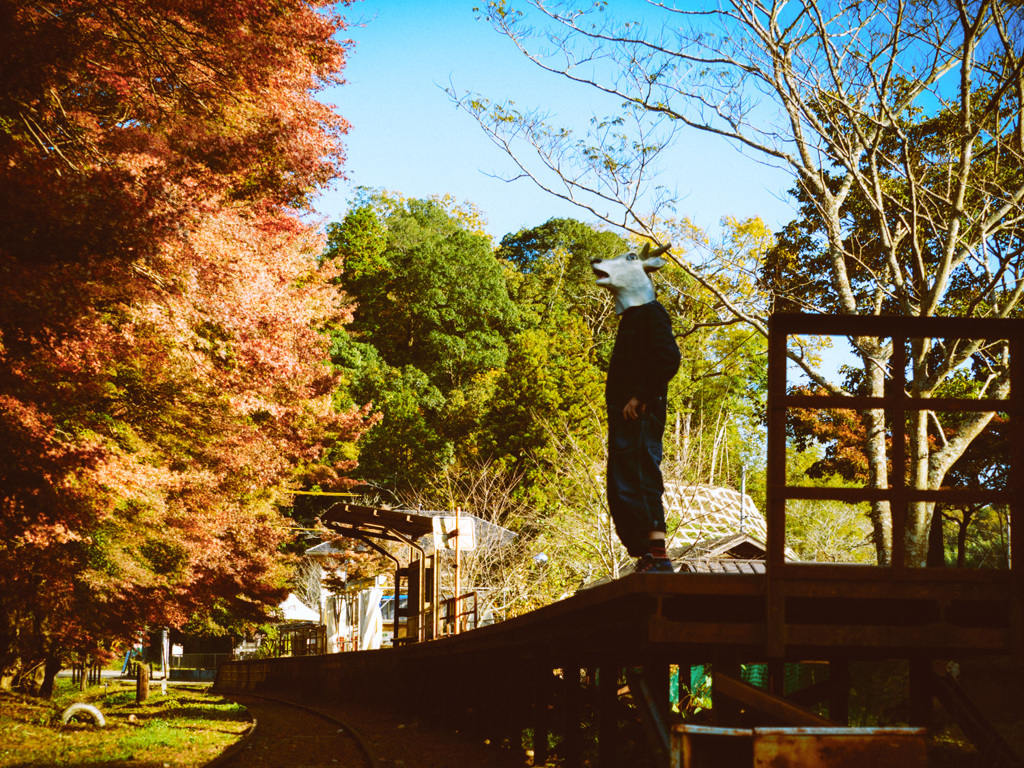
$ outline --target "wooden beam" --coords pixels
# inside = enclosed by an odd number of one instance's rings
[[[834,726],[835,723],[789,701],[756,688],[733,677],[722,673],[715,669],[713,679],[715,694],[725,696],[748,708],[759,711],[784,724],[801,727],[817,727]]]

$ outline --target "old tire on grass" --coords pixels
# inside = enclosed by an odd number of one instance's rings
[[[97,727],[105,727],[105,720],[99,709],[92,705],[80,702],[71,705],[64,710],[61,715],[61,720],[62,724],[66,724],[74,717],[88,717]]]

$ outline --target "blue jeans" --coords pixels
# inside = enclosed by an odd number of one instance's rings
[[[608,448],[607,493],[609,509],[619,537],[631,557],[639,557],[648,551],[650,531],[665,531],[665,517],[662,503],[663,481],[660,467],[663,451],[662,442],[666,417],[666,406],[663,399],[649,404],[636,420],[630,421],[623,416],[621,408],[608,408],[609,439]]]

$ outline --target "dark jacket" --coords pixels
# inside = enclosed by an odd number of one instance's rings
[[[622,313],[608,372],[605,394],[608,408],[621,410],[631,397],[636,397],[644,406],[667,396],[668,384],[679,368],[681,356],[672,331],[669,315],[660,302],[654,301],[647,304],[631,307]]]

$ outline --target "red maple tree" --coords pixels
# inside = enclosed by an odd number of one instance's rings
[[[324,451],[335,440],[354,440],[364,427],[364,411],[334,412],[323,328],[348,319],[330,279],[318,265],[319,237],[304,215],[312,194],[341,172],[344,120],[313,97],[323,85],[339,82],[347,43],[336,39],[345,22],[321,0],[0,0],[0,299],[0,614],[0,668],[8,672],[29,659],[45,659],[53,672],[71,655],[93,650],[101,638],[128,637],[142,625],[179,624],[215,603],[255,619],[281,590],[285,573],[279,549],[290,529],[277,504],[290,483],[315,468],[319,482],[343,484],[347,466],[323,466]]]

